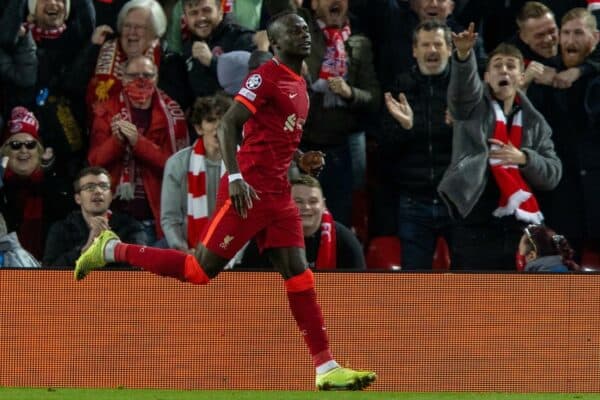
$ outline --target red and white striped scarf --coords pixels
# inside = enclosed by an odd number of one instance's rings
[[[334,219],[329,211],[325,209],[322,215],[321,222],[321,237],[317,257],[315,264],[315,269],[335,269],[337,266],[337,259],[336,232]]]
[[[200,237],[208,219],[208,205],[206,189],[206,166],[205,147],[201,138],[194,143],[189,162],[189,166],[187,176],[188,187],[187,208],[188,227],[187,230],[187,239],[189,248],[195,248],[200,241]],[[221,161],[221,177],[226,173],[225,165]]]
[[[500,197],[498,209],[494,210],[493,215],[497,217],[503,217],[509,215],[514,215],[516,219],[525,222],[539,224],[543,221],[543,216],[541,212],[537,201],[531,190],[521,175],[518,165],[511,164],[505,165],[501,165],[498,159],[490,158],[489,161],[491,171],[500,190]],[[522,110],[518,110],[514,115],[510,132],[507,131],[507,125],[506,117],[498,102],[494,101],[492,103],[496,121],[493,138],[501,141],[506,144],[510,143],[517,148],[521,148],[522,138]],[[492,145],[490,150],[495,150],[500,147],[497,145]]]
[[[22,24],[26,30],[31,31],[33,39],[37,43],[43,39],[56,39],[60,37],[66,29],[68,27],[64,23],[60,26],[56,28],[48,29],[44,29],[39,27],[34,23],[30,22],[26,22]]]
[[[157,88],[153,94],[152,109],[159,108],[166,118],[170,145],[170,153],[172,154],[188,144],[187,131],[187,123],[181,112],[177,103]],[[131,146],[127,144],[123,160],[123,169],[116,188],[114,197],[123,200],[133,200],[135,196],[135,179],[136,175],[135,166],[135,160]],[[118,94],[119,104],[119,117],[129,122],[133,122],[130,109],[131,105],[126,96],[122,92]],[[145,132],[138,128],[139,135],[144,135]],[[153,129],[151,123],[147,130]]]
[[[316,20],[323,33],[326,47],[318,78],[311,86],[312,90],[319,93],[323,93],[323,105],[325,108],[338,107],[346,107],[346,102],[329,89],[328,78],[337,77],[345,78],[348,71],[348,57],[346,52],[345,43],[351,34],[350,26],[346,23],[342,28],[332,27],[328,27],[320,20]]]
[[[123,76],[125,65],[127,61],[127,56],[123,50],[118,39],[113,39],[104,43],[101,48],[96,62],[95,71],[88,85],[86,96],[86,102],[93,107],[96,102],[102,102],[108,100],[112,95],[116,95],[122,88],[121,80]],[[159,40],[154,40],[143,54],[153,60],[156,66],[160,68],[161,56],[162,52]]]
[[[348,69],[348,63],[345,44],[351,34],[350,26],[346,24],[341,28],[327,26],[320,20],[316,20],[325,38],[326,49],[319,73],[319,79],[323,79],[327,80],[330,77],[345,77]]]

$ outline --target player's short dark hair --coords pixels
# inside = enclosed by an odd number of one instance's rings
[[[322,191],[322,188],[319,181],[315,178],[307,174],[299,174],[299,176],[291,180],[291,184],[292,186],[297,185],[302,185],[307,186],[313,188],[317,188]]]
[[[434,19],[432,20],[426,20],[418,24],[413,33],[413,46],[417,44],[418,39],[418,35],[420,31],[425,31],[430,32],[438,30],[442,30],[444,35],[444,39],[448,47],[452,49],[452,44],[451,31],[447,24],[438,20]]]
[[[230,97],[220,93],[210,96],[198,97],[194,103],[190,119],[190,121],[194,124],[200,125],[203,120],[209,120],[220,119],[230,107],[232,103],[232,99]]]
[[[103,174],[107,176],[110,182],[111,178],[110,173],[105,168],[98,166],[89,166],[80,170],[73,182],[74,193],[79,193],[81,190],[80,186],[80,182],[81,178],[89,175],[98,176]]]
[[[295,11],[290,9],[287,9],[276,14],[272,16],[269,20],[267,24],[267,35],[270,41],[277,35],[278,27],[280,20],[291,15],[297,15]]]
[[[522,72],[524,69],[524,59],[522,54],[520,50],[515,46],[511,44],[507,43],[501,43],[488,55],[488,59],[486,67],[486,71],[489,70],[490,63],[491,63],[494,56],[498,55],[502,55],[514,57],[518,59]]]

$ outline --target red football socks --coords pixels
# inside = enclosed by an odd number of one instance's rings
[[[204,284],[208,283],[210,279],[206,274],[194,256],[183,252],[171,249],[163,249],[123,243],[118,243],[115,248],[115,262],[125,262],[133,266],[136,266],[158,275],[173,277],[182,281],[197,284]]]
[[[285,285],[287,293],[290,308],[300,330],[309,349],[315,367],[327,362],[333,360],[330,350],[321,309],[316,299],[316,292],[314,288],[314,278],[311,270],[309,268],[301,274],[293,277],[285,281]]]

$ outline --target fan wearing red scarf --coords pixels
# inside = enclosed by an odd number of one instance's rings
[[[2,166],[0,170],[0,186],[1,190],[0,201],[0,210],[5,218],[9,232],[16,231],[17,235],[22,246],[39,260],[42,258],[46,232],[50,223],[63,217],[68,210],[61,208],[71,203],[69,197],[60,195],[65,191],[65,186],[61,187],[54,174],[41,168],[53,160],[51,151],[44,152],[39,133],[39,123],[33,113],[23,107],[15,107],[12,111],[4,137],[2,149]]]
[[[452,58],[450,82],[448,92],[448,105],[453,118],[453,148],[452,161],[437,189],[450,206],[451,211],[458,211],[461,217],[456,224],[450,246],[453,269],[499,269],[514,270],[515,249],[521,237],[523,226],[532,223],[539,224],[544,220],[535,195],[535,190],[552,190],[558,183],[562,174],[562,164],[555,152],[549,125],[520,90],[524,77],[524,64],[521,52],[513,45],[501,44],[490,54],[483,84],[478,76],[472,49],[477,36],[474,30],[474,24],[470,24],[469,29],[453,36],[456,51]]]
[[[217,136],[217,127],[224,114],[230,106],[232,101],[228,96],[222,95],[199,97],[194,104],[190,119],[197,137],[193,144],[174,154],[167,160],[164,171],[161,193],[161,215],[160,222],[169,247],[192,254],[199,242],[209,219],[215,213],[217,194],[220,180],[226,173],[226,169],[223,163]]]
[[[366,264],[360,243],[354,234],[344,225],[336,221],[327,208],[320,183],[316,178],[306,174],[301,174],[292,180],[291,194],[300,214],[302,224],[307,261],[309,265],[317,270],[347,269],[356,270],[366,269]],[[240,267],[261,268],[271,265],[269,259],[264,254],[260,254],[255,242],[251,241],[245,251]]]
[[[122,90],[104,102],[97,104],[94,110],[88,157],[90,165],[102,166],[110,172],[112,179],[111,186],[114,193],[113,210],[126,213],[147,226],[150,243],[162,239],[163,234],[160,228],[160,197],[163,171],[167,160],[170,156],[188,145],[188,131],[184,113],[176,102],[156,87],[158,76],[158,70],[152,59],[145,56],[134,56],[125,63]]]

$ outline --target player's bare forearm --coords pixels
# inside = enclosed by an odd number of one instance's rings
[[[251,112],[243,105],[235,101],[221,120],[217,131],[223,160],[229,174],[239,173],[239,168],[236,157],[236,152],[237,146],[241,140],[241,136],[243,125],[251,116]]]

